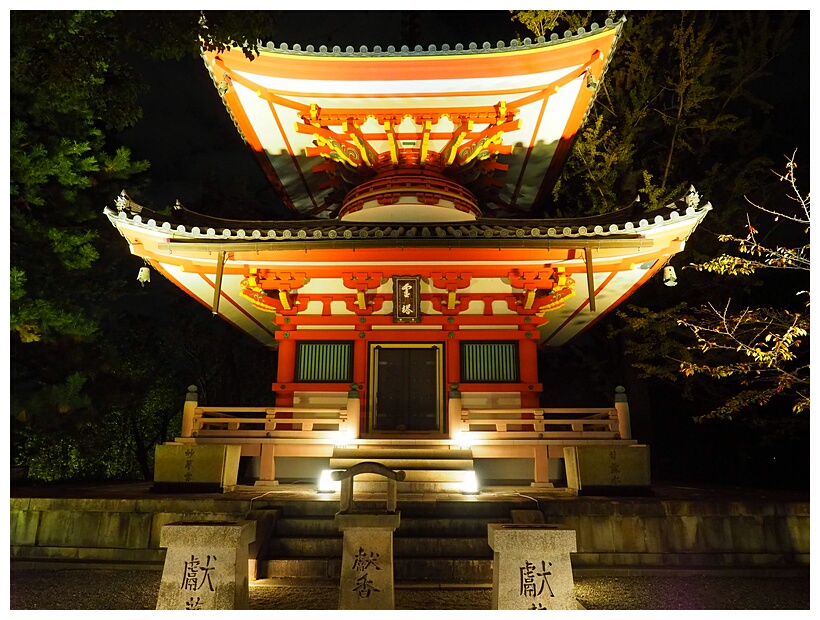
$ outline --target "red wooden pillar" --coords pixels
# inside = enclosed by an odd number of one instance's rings
[[[278,339],[277,384],[290,384],[294,382],[295,378],[296,341],[289,337]],[[275,482],[275,445],[271,443],[262,443],[260,453],[260,482]],[[276,393],[276,406],[283,407],[293,407],[293,390],[282,391],[277,389],[276,383],[273,388]],[[281,336],[293,336],[288,332],[284,332]]]
[[[460,383],[460,340],[449,340],[446,344],[446,388],[449,390],[451,383]]]
[[[294,382],[295,378],[296,341],[291,338],[283,338],[279,340],[278,347],[277,383],[282,384],[289,384]],[[276,406],[289,407],[293,405],[293,394],[291,390],[286,392],[277,392],[276,402]],[[290,335],[287,331],[284,335]]]
[[[367,338],[357,338],[354,343],[353,352],[353,382],[361,386],[359,390],[359,421],[358,428],[360,434],[369,430],[366,423],[367,411],[366,403],[368,393],[371,388],[367,383],[368,370],[367,366],[368,346]]]
[[[520,341],[519,349],[520,379],[522,383],[534,385],[538,383],[537,352],[537,343],[535,339],[524,339]],[[521,407],[539,407],[539,392],[526,390],[521,392]]]

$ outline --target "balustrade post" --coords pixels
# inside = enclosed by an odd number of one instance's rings
[[[617,386],[615,396],[615,409],[617,414],[619,435],[621,439],[632,439],[629,407],[624,386]]]
[[[198,402],[197,387],[194,385],[189,385],[183,408],[181,435],[181,437],[188,438],[192,437],[195,413],[195,411],[198,406]]]
[[[455,434],[462,429],[462,420],[461,416],[463,407],[462,402],[462,396],[457,383],[451,383],[448,401],[448,431],[450,439],[455,439]]]

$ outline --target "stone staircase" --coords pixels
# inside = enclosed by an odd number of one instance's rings
[[[345,470],[359,462],[368,461],[376,462],[396,471],[403,470],[406,474],[405,480],[397,483],[398,493],[422,493],[461,492],[465,479],[473,469],[472,451],[468,449],[451,449],[447,446],[433,447],[408,444],[406,445],[348,448],[335,448],[329,463],[331,469]],[[387,483],[383,477],[373,474],[356,475],[354,492],[386,492]]]
[[[492,551],[487,542],[487,523],[511,523],[510,510],[516,506],[501,501],[471,503],[468,515],[463,501],[404,501],[400,499],[398,509],[401,514],[401,522],[394,534],[394,580],[405,583],[478,584],[489,585],[492,581]],[[333,518],[339,507],[338,501],[304,502],[281,502],[275,527],[257,561],[257,579],[270,578],[288,580],[308,579],[315,580],[338,580],[341,572],[342,538]],[[384,499],[356,499],[357,511],[378,511],[384,509]]]

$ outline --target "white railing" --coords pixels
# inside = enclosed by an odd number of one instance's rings
[[[243,407],[195,407],[190,437],[213,437],[226,436],[237,437],[316,438],[336,435],[341,431],[347,431],[347,408]]]
[[[463,409],[460,394],[455,390],[451,391],[448,409],[450,439],[465,435],[475,439],[496,440],[516,439],[631,439],[628,405],[623,390],[620,386],[616,391],[614,408],[495,408]],[[182,438],[206,437],[219,438],[268,438],[327,439],[341,436],[354,440],[359,437],[359,401],[357,392],[350,392],[346,407],[330,408],[295,407],[200,407],[197,402],[196,389],[191,387],[183,411]]]
[[[584,408],[521,408],[483,409],[461,409],[461,433],[469,433],[470,437],[485,439],[526,438],[561,439],[580,438],[618,438],[618,417],[615,408],[598,409]]]

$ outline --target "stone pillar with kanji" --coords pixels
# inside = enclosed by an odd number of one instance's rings
[[[207,522],[180,522],[163,525],[160,537],[160,547],[167,548],[156,608],[160,610],[223,610],[248,608],[249,565],[248,547],[256,538],[256,521],[220,522]]]
[[[400,514],[396,507],[396,482],[405,479],[405,471],[396,472],[378,463],[372,462],[361,462],[342,472],[333,472],[333,478],[342,482],[340,505],[340,510],[334,517],[339,530],[343,532],[343,546],[340,583],[339,609],[395,610],[393,556],[393,533],[400,525]],[[387,496],[386,509],[382,511],[358,512],[353,501],[353,477],[358,474],[376,474],[387,478]]]
[[[492,524],[488,525],[488,542],[493,551],[493,576],[492,609],[515,610],[539,610],[580,609],[575,596],[570,553],[576,552],[576,531],[569,529],[563,529],[556,526],[537,524]]]

